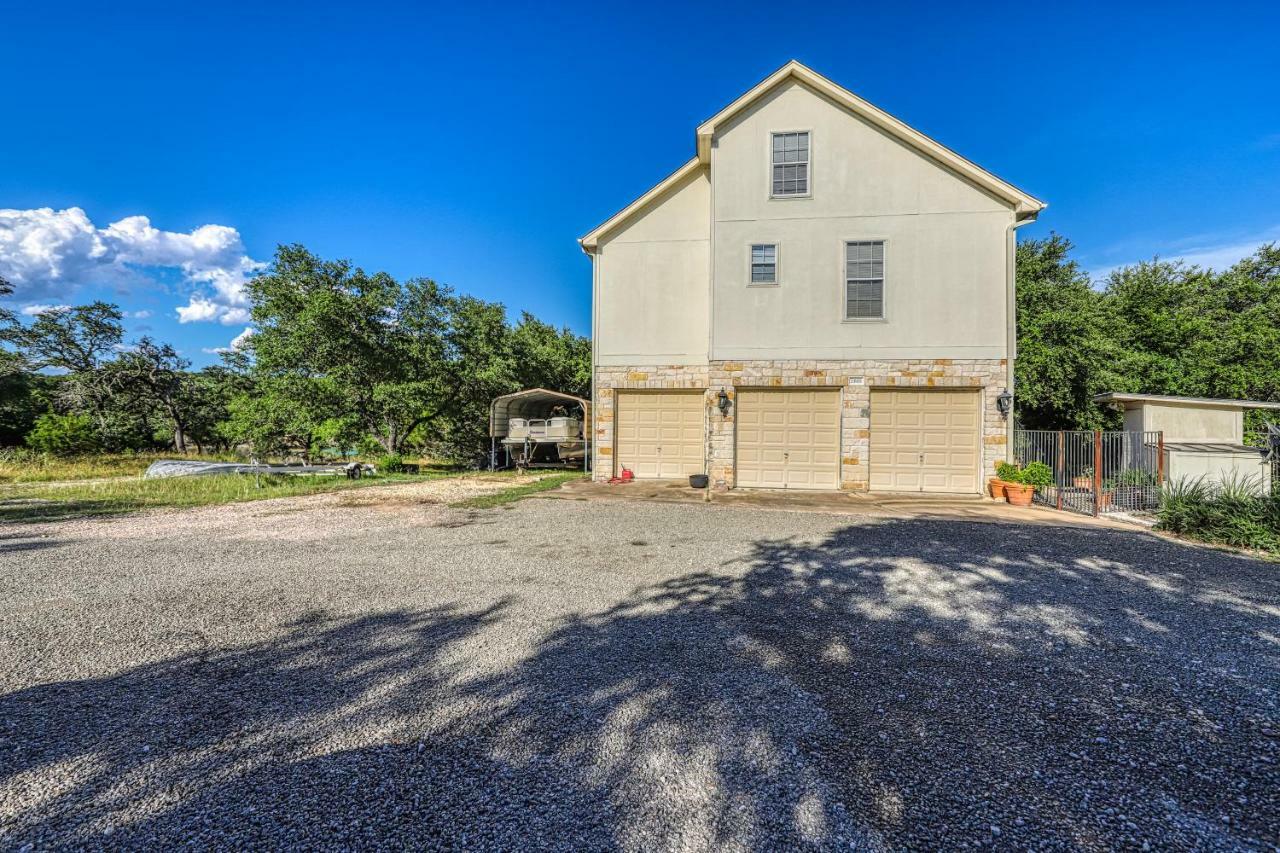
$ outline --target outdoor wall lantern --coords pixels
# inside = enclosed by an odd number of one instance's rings
[[[723,416],[727,416],[731,403],[729,396],[723,387],[718,393],[717,398],[717,405]]]
[[[1002,417],[1007,418],[1011,410],[1013,399],[1013,395],[1006,389],[997,396],[996,401],[998,410]]]

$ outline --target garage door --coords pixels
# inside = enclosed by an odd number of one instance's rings
[[[737,485],[743,487],[805,489],[837,489],[839,485],[840,463],[840,393],[838,389],[810,390],[740,390],[737,394]]]
[[[619,392],[617,397],[615,449],[618,473],[624,467],[631,469],[638,478],[677,479],[704,472],[704,396],[702,391],[669,393]]]
[[[873,390],[870,396],[870,488],[878,490],[953,493],[978,493],[980,396],[977,390]]]

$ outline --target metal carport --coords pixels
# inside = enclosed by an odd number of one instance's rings
[[[491,440],[490,469],[496,469],[497,443],[509,434],[509,422],[512,417],[531,419],[548,417],[554,407],[562,406],[569,410],[578,409],[581,413],[583,440],[586,446],[584,468],[590,467],[591,451],[591,403],[586,399],[542,388],[532,388],[495,398],[491,404],[489,430]]]

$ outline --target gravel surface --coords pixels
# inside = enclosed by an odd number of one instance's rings
[[[0,526],[0,848],[315,847],[590,849],[1275,849],[1280,842],[1280,566],[1134,532],[951,520],[869,519],[724,507],[532,499],[504,509],[463,512],[407,492],[251,504],[119,519]]]

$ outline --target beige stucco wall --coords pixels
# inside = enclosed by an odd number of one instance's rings
[[[762,99],[716,136],[712,150],[712,359],[797,359],[1006,358],[1006,230],[1013,220],[1012,208],[794,81]],[[860,239],[886,239],[886,320],[844,322],[843,242]],[[811,135],[811,198],[770,199],[770,133],[806,129]],[[749,245],[753,242],[779,243],[780,286],[749,288]]]
[[[709,301],[709,231],[710,185],[705,168],[694,173],[602,241],[595,257],[594,337],[596,342],[596,363],[600,365],[664,362],[687,364],[706,363],[708,355]]]
[[[1124,420],[1126,430],[1151,432],[1163,430],[1165,442],[1213,441],[1239,444],[1243,442],[1243,409],[1236,409],[1212,407],[1199,407],[1193,404],[1176,404],[1145,402],[1127,403]]]
[[[883,361],[806,360],[802,361],[719,361],[697,364],[645,364],[596,366],[593,423],[593,479],[605,480],[614,475],[615,394],[622,389],[702,389],[707,410],[707,472],[716,488],[734,487],[736,451],[733,407],[727,417],[716,408],[715,397],[722,388],[734,399],[737,388],[802,387],[841,388],[841,489],[865,490],[869,484],[870,393],[873,388],[967,388],[982,389],[982,476],[993,475],[996,462],[1006,458],[1008,422],[999,414],[995,400],[1004,386],[1006,363],[1002,360],[903,359]]]
[[[1165,475],[1171,483],[1186,480],[1203,479],[1207,482],[1218,483],[1234,481],[1242,484],[1247,483],[1255,486],[1264,494],[1270,494],[1271,479],[1270,474],[1270,463],[1258,452],[1247,451],[1231,452],[1225,451],[1203,452],[1168,449],[1166,453]]]

